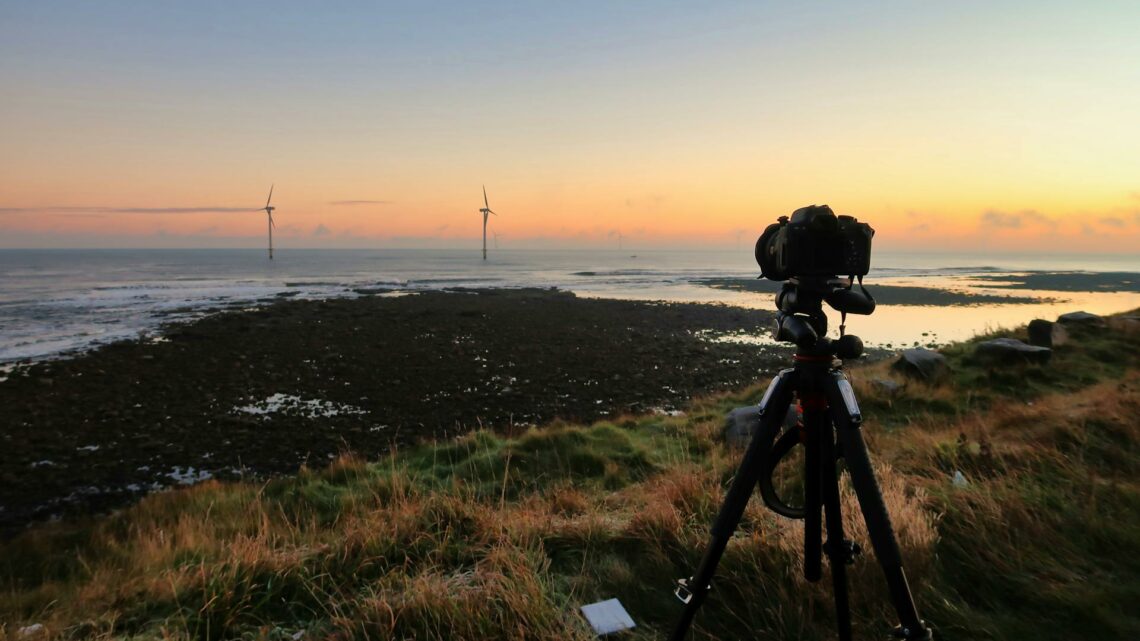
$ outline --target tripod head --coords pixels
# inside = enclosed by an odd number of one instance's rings
[[[853,289],[853,278],[794,277],[785,282],[775,300],[778,310],[775,340],[794,343],[804,356],[836,356],[842,359],[858,358],[863,352],[862,342],[857,336],[844,334],[844,325],[840,326],[840,339],[833,341],[825,337],[829,325],[823,309],[824,302],[843,314],[871,315],[877,305],[870,293],[859,283],[860,292]]]

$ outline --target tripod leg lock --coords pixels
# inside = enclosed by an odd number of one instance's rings
[[[854,391],[848,380],[840,373],[836,373],[834,376],[843,404],[845,410],[852,427],[857,427],[861,425],[862,421],[862,415],[856,399]]]
[[[919,626],[915,628],[911,628],[901,625],[894,628],[892,636],[896,639],[901,639],[907,641],[933,641],[934,637],[932,629],[927,625],[925,621],[920,621]]]
[[[691,585],[692,577],[687,579],[677,579],[677,586],[674,591],[674,595],[684,604],[689,604],[698,593],[702,597],[712,589],[710,584],[702,588]]]

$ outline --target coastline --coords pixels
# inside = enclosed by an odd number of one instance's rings
[[[630,413],[673,412],[696,396],[742,387],[765,377],[787,360],[787,348],[711,341],[717,333],[770,333],[772,312],[708,304],[655,303],[579,298],[565,291],[492,289],[425,292],[395,297],[380,294],[327,300],[284,300],[241,311],[220,311],[196,321],[169,325],[159,338],[116,342],[73,357],[25,365],[0,384],[0,404],[6,408],[0,426],[8,453],[0,469],[0,525],[9,528],[42,519],[115,508],[151,491],[210,479],[258,478],[295,472],[304,465],[319,467],[346,450],[371,459],[399,446],[488,428],[507,434],[560,419],[583,422]]]
[[[347,450],[371,459],[395,447],[487,428],[509,434],[558,419],[583,422],[627,414],[675,411],[697,396],[741,387],[766,378],[786,363],[791,350],[770,341],[774,312],[715,303],[678,303],[583,297],[556,289],[472,289],[418,290],[359,287],[352,297],[305,299],[279,295],[249,304],[227,304],[192,320],[169,321],[160,331],[52,359],[18,363],[0,383],[0,401],[6,409],[0,424],[10,454],[0,466],[0,530],[73,514],[107,511],[158,490],[210,479],[265,478],[323,464]],[[896,310],[923,310],[914,302],[956,292],[918,287],[889,287],[905,301]],[[860,336],[890,326],[890,313],[853,328]],[[717,279],[764,290],[781,284],[755,280]],[[923,333],[923,344],[933,348],[940,341]],[[909,345],[880,341],[888,350]],[[883,286],[871,290],[882,299]]]
[[[369,461],[349,456],[270,481],[205,483],[181,491],[157,493],[106,517],[44,524],[0,542],[4,573],[0,638],[122,637],[327,638],[515,638],[517,629],[536,639],[595,639],[577,612],[582,603],[618,597],[637,623],[630,639],[659,639],[675,624],[678,608],[670,587],[696,565],[741,454],[722,439],[725,412],[759,401],[763,384],[692,399],[685,415],[633,414],[582,424],[555,421],[511,435],[481,429],[459,438],[402,448]],[[1124,317],[1073,326],[1049,363],[991,363],[978,358],[979,340],[944,347],[951,375],[935,384],[907,379],[884,360],[847,369],[864,417],[863,427],[920,612],[942,632],[964,638],[1086,637],[1133,638],[1140,625],[1133,607],[1140,575],[1126,562],[1139,549],[1136,531],[1140,388],[1138,309]],[[780,638],[833,639],[828,594],[802,583],[803,526],[775,516],[753,499],[718,571],[719,596],[708,601],[702,625],[709,639],[746,638],[760,629]],[[852,612],[858,629],[887,631],[893,621],[878,564],[867,554],[851,565],[848,579],[860,600]],[[850,536],[865,549],[870,545],[857,515]],[[1024,327],[984,337],[1028,338]],[[845,493],[845,513],[857,512],[851,493]]]

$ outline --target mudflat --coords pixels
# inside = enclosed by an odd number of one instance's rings
[[[423,439],[440,439],[481,427],[508,431],[561,418],[577,421],[680,407],[695,395],[738,388],[768,376],[788,360],[788,349],[708,341],[705,333],[770,333],[774,313],[725,306],[584,299],[556,290],[503,290],[458,291],[317,301],[285,300],[250,310],[220,312],[190,324],[169,326],[159,340],[117,342],[80,356],[23,367],[0,384],[0,437],[5,456],[0,457],[0,527],[7,529],[57,515],[107,510],[158,488],[209,478],[259,477],[294,472],[303,464],[322,465],[339,452],[352,451],[368,458]]]

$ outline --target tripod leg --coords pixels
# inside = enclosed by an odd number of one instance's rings
[[[781,371],[771,383],[761,402],[760,425],[754,434],[724,501],[711,529],[711,538],[697,571],[688,581],[681,581],[676,591],[677,597],[686,604],[680,620],[670,637],[671,641],[681,641],[685,636],[697,611],[704,601],[711,586],[711,580],[726,546],[736,528],[755,487],[775,437],[787,413],[792,397],[796,377],[792,368]]]
[[[821,511],[822,507],[820,446],[818,435],[831,429],[821,400],[817,403],[812,397],[801,392],[801,402],[804,408],[803,421],[807,436],[804,445],[804,576],[807,581],[814,582],[818,581],[822,575]]]
[[[836,465],[835,435],[829,420],[818,433],[819,455],[823,501],[826,512],[827,537],[826,550],[832,575],[833,593],[836,609],[836,617],[840,641],[850,641],[852,637],[846,570],[848,564],[853,557],[854,549],[845,538],[842,521],[841,504]]]
[[[877,559],[883,570],[892,601],[901,623],[895,634],[903,638],[914,641],[932,639],[932,634],[919,617],[902,565],[901,553],[869,457],[861,430],[861,415],[852,387],[841,372],[833,372],[825,389],[835,425],[838,439]]]

